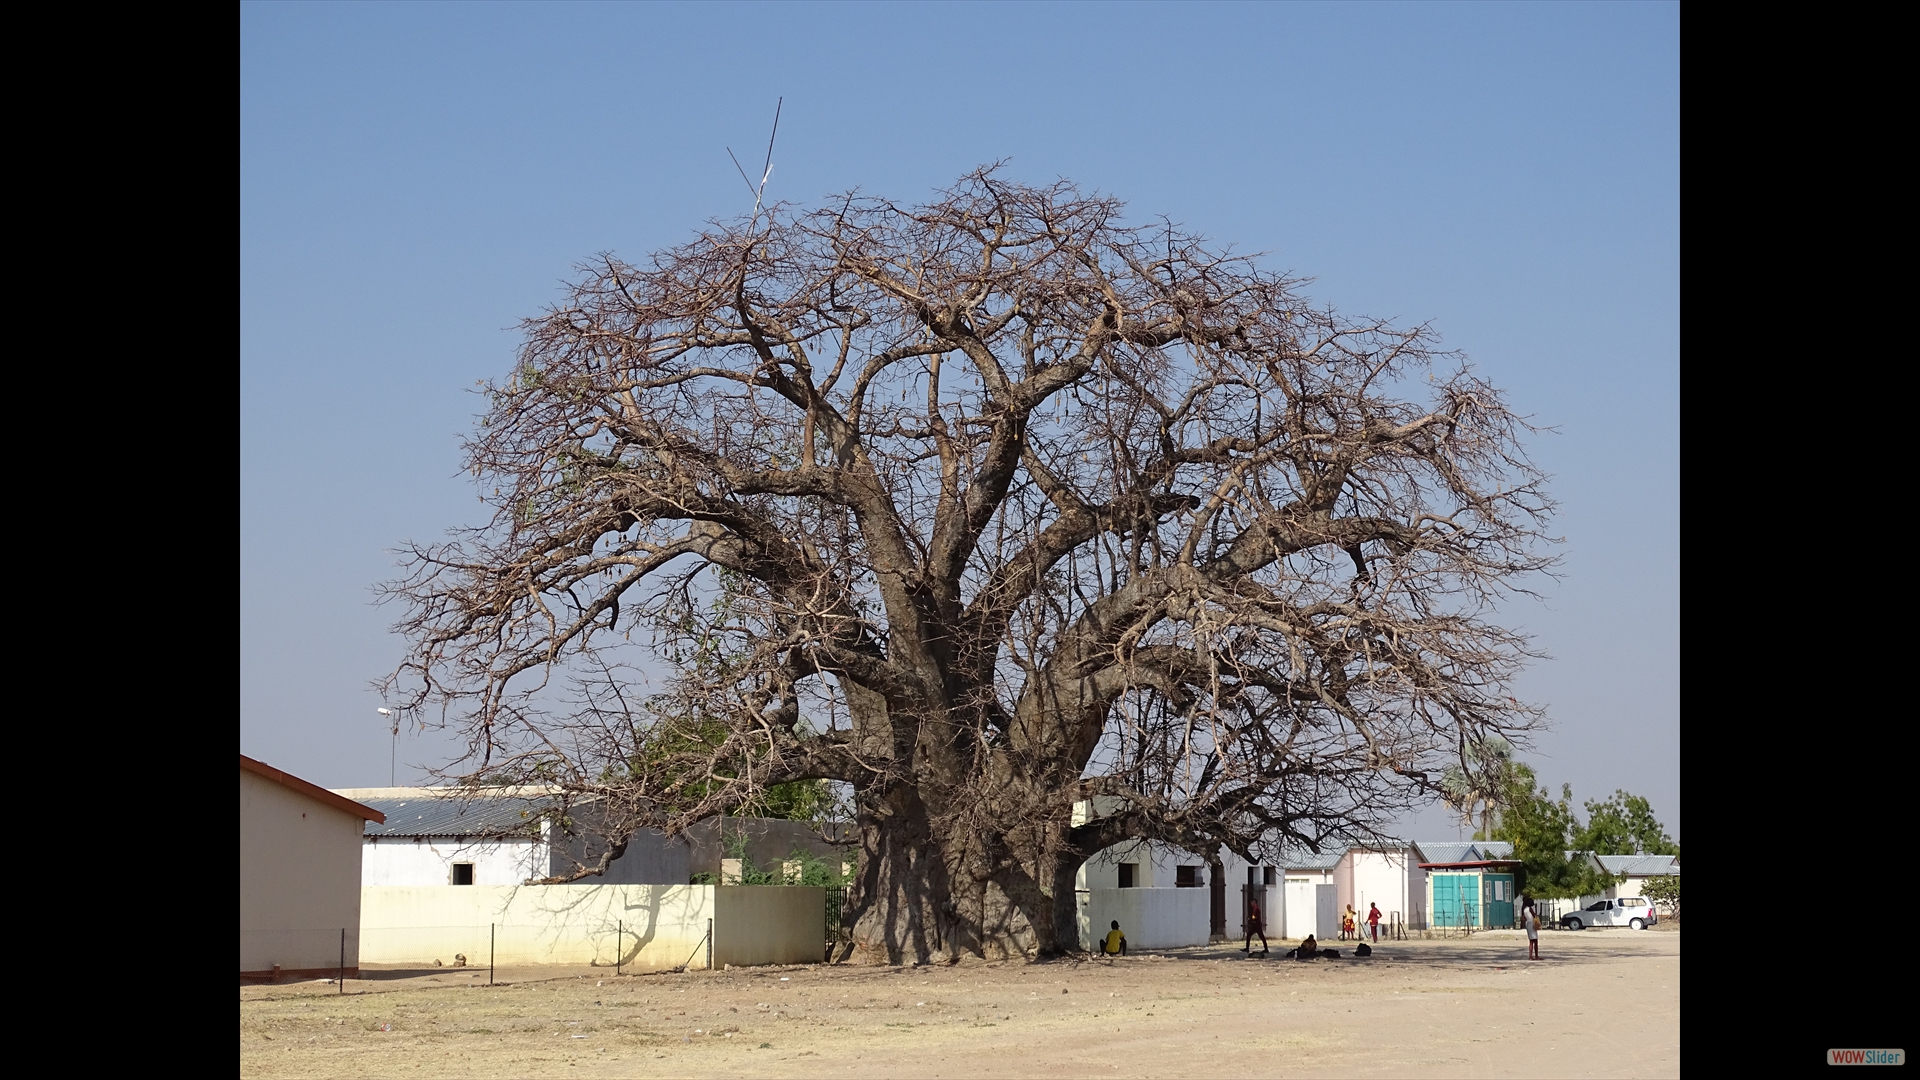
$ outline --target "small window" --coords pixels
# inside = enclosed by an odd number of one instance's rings
[[[1273,885],[1277,883],[1277,868],[1273,867],[1265,867],[1263,870],[1263,884],[1269,885]]]
[[[1645,906],[1645,901],[1640,898],[1628,898],[1618,902],[1624,907],[1638,907]]]
[[[1591,905],[1585,910],[1592,911],[1603,911],[1607,909],[1609,902],[1602,900]]]
[[[1176,867],[1176,887],[1189,888],[1202,886],[1201,867],[1196,865],[1181,865]]]
[[[1136,888],[1136,873],[1138,863],[1119,863],[1118,868],[1118,888]]]
[[[452,885],[474,885],[474,867],[472,863],[452,863],[451,881]]]

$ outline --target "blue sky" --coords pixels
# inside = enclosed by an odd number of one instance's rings
[[[241,6],[241,751],[330,787],[385,784],[390,742],[370,684],[402,651],[369,587],[393,573],[392,547],[481,517],[457,444],[481,406],[472,388],[509,368],[519,320],[555,301],[574,264],[602,250],[637,259],[751,203],[725,150],[759,161],[776,98],[786,99],[769,196],[805,204],[853,188],[911,202],[983,163],[1006,159],[1010,178],[1039,183],[1062,177],[1126,200],[1136,218],[1165,216],[1313,281],[1306,293],[1346,312],[1431,324],[1551,433],[1532,442],[1562,506],[1564,577],[1542,602],[1514,602],[1502,614],[1551,653],[1521,683],[1556,719],[1524,759],[1584,800],[1622,788],[1647,796],[1676,836],[1679,822],[1678,445],[1678,6],[1674,4],[1002,4],[404,5],[274,3]],[[431,735],[401,739],[401,782],[450,750]],[[1455,827],[1437,810],[1408,825],[1418,836],[1453,837]]]

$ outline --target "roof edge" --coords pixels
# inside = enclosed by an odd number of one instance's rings
[[[386,819],[382,812],[349,799],[271,766],[241,754],[240,766],[243,771],[251,772],[316,800],[331,807],[356,816],[363,820],[369,820],[384,824]]]
[[[558,787],[528,786],[472,786],[353,788],[330,789],[337,795],[354,800],[372,799],[395,800],[438,798],[471,800],[497,798],[528,799],[555,797],[562,793]],[[579,797],[574,802],[584,802],[587,798]]]

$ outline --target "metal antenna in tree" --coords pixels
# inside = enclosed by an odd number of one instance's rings
[[[755,196],[755,200],[750,222],[757,221],[757,216],[762,206],[764,189],[771,173],[771,158],[777,133],[777,128],[784,98],[777,99],[776,110],[761,180],[757,187],[748,177],[738,160],[729,147],[728,152],[743,180]]]

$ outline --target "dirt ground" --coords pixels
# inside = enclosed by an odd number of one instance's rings
[[[318,983],[241,987],[240,1050],[242,1077],[1143,1077],[1300,1076],[1333,1077],[1664,1077],[1679,1075],[1679,932],[1620,930],[1541,933],[1543,961],[1527,962],[1524,938],[1509,930],[1460,939],[1382,942],[1372,959],[1300,962],[1249,958],[1232,946],[1174,950],[1113,960],[962,964],[903,969],[803,966],[616,977],[608,968],[503,968],[490,988],[484,968],[375,971],[345,988]]]

